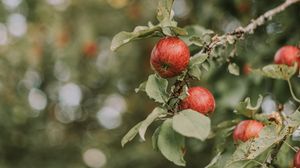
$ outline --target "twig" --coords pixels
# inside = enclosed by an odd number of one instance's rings
[[[269,20],[270,20],[277,14],[283,11],[288,7],[293,4],[300,2],[300,0],[286,0],[285,2],[278,6],[266,12],[262,15],[260,16],[256,19],[251,21],[251,23],[244,27],[240,27],[236,29],[232,32],[219,36],[220,35],[215,35],[210,43],[206,44],[200,52],[201,53],[207,53],[209,56],[213,49],[220,45],[224,45],[227,43],[232,43],[228,40],[230,39],[231,41],[234,40],[234,42],[243,38],[245,34],[253,34],[255,29],[259,26],[263,25],[264,24]],[[178,97],[182,91],[184,86],[188,81],[190,78],[187,72],[182,80],[177,80],[174,85],[175,87],[170,96],[171,97],[170,99]],[[170,103],[170,100],[167,102]]]
[[[293,90],[292,85],[290,79],[287,80],[289,88],[289,89],[294,100],[298,102],[299,103],[300,103],[300,99],[298,99]]]
[[[204,46],[202,51],[201,52],[210,54],[212,50],[216,47],[220,45],[225,45],[226,43],[230,43],[228,39],[229,38],[234,41],[239,40],[243,38],[245,34],[253,34],[255,29],[260,26],[264,24],[268,21],[272,19],[275,15],[283,11],[288,7],[293,4],[300,2],[300,0],[286,0],[285,2],[278,6],[266,12],[262,15],[258,17],[258,18],[251,21],[251,23],[244,27],[239,27],[233,31],[229,33],[219,36],[217,35],[213,37],[211,42],[205,46]]]

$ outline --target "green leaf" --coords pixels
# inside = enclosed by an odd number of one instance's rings
[[[173,129],[177,132],[183,135],[183,136],[195,138],[203,141],[207,138],[210,132],[211,127],[210,124],[210,119],[204,115],[193,110],[189,109],[188,109],[180,112],[173,117]]]
[[[221,152],[217,153],[217,154],[205,168],[212,168],[214,165],[215,167],[215,165],[219,159],[221,155]]]
[[[126,135],[122,138],[121,143],[122,147],[124,147],[126,143],[130,142],[135,137],[139,131],[138,132],[140,125],[141,127],[142,121],[140,122],[130,129]]]
[[[243,115],[247,117],[252,117],[257,112],[261,105],[262,104],[263,96],[259,95],[259,97],[255,106],[252,106],[250,98],[248,97],[242,102],[239,103],[235,109],[235,112]]]
[[[161,103],[165,103],[167,100],[168,99],[167,92],[168,81],[165,79],[161,78],[154,74],[153,74],[149,76],[148,79],[145,89],[148,96],[153,99],[157,102]]]
[[[283,137],[287,134],[288,130],[288,128],[287,127],[282,130],[278,135],[277,130],[277,129],[275,125],[271,125],[269,126],[265,126],[261,132],[260,131],[259,137],[251,140],[246,141],[245,143],[241,143],[233,154],[231,158],[227,163],[225,167],[226,168],[236,168],[236,165],[240,165],[239,166],[243,165],[249,161],[250,161],[254,159],[264,152],[274,144],[278,142],[283,139]]]
[[[208,56],[208,54],[204,53],[197,53],[197,54],[190,58],[189,66],[192,67],[196,65],[198,65],[202,63],[207,60]]]
[[[279,64],[271,64],[266,66],[261,69],[257,69],[252,72],[257,73],[270,78],[286,80],[290,79],[293,75],[297,72],[298,66],[297,64],[294,64],[294,66],[288,66],[283,64],[277,65]]]
[[[157,36],[157,31],[161,31],[161,28],[158,26],[151,27],[151,28],[143,26],[137,26],[133,32],[127,32],[123,31],[115,35],[112,40],[111,46],[111,50],[114,51],[123,45],[132,41],[135,40],[143,38],[153,37]]]
[[[179,166],[184,166],[187,164],[186,163],[183,157],[184,156],[184,152],[183,150],[185,147],[185,141],[184,137],[173,130],[172,125],[172,119],[169,119],[165,120],[161,127],[160,134],[159,132],[157,144],[161,152],[166,158],[174,163]]]
[[[201,76],[202,74],[199,66],[193,66],[191,67],[190,67],[188,72],[189,74],[190,75],[194,77],[199,80],[201,79]]]
[[[159,107],[156,107],[148,116],[141,124],[139,128],[139,134],[141,138],[141,139],[145,141],[145,133],[147,129],[150,125],[153,122],[160,116],[167,113],[168,112],[164,111],[166,110]]]
[[[185,29],[178,27],[173,26],[169,26],[170,30],[176,34],[174,35],[180,36],[184,36],[188,35],[188,33]]]
[[[160,125],[157,129],[156,127],[156,129],[152,136],[152,146],[154,150],[158,150],[158,144],[157,146],[158,137],[161,127]]]
[[[172,20],[173,17],[171,11],[172,13],[172,8],[174,0],[159,0],[157,12],[157,18],[159,22],[163,22],[167,20]]]
[[[240,70],[238,65],[234,63],[230,63],[228,66],[228,69],[229,73],[233,74],[234,75],[239,76],[240,74]]]
[[[300,126],[300,112],[298,108],[295,112],[290,115],[285,118],[287,118],[287,122],[290,127],[296,127]]]
[[[135,92],[137,93],[141,91],[145,91],[145,89],[147,81],[145,81],[141,83],[138,88],[135,88]]]

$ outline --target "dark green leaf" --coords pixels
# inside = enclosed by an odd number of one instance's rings
[[[257,112],[261,105],[263,98],[260,94],[259,97],[255,106],[252,106],[250,98],[248,97],[242,102],[239,103],[235,109],[235,113],[236,112],[240,114],[245,115],[247,117],[251,117]]]
[[[203,141],[207,138],[210,132],[210,127],[211,129],[210,123],[210,119],[204,115],[197,112],[193,110],[189,109],[188,109],[180,112],[173,117],[173,129],[177,132],[183,135],[183,136],[195,138]]]
[[[122,138],[121,143],[122,147],[124,147],[124,145],[130,141],[136,136],[139,131],[138,131],[140,126],[142,123],[142,121],[140,122],[130,129],[126,135]]]
[[[254,72],[262,75],[268,77],[276,79],[288,80],[289,79],[296,73],[298,68],[297,64],[294,64],[294,66],[288,66],[283,64],[277,65],[279,64],[271,64],[266,66],[261,69],[257,69],[252,72]]]
[[[240,70],[238,65],[234,63],[230,63],[228,66],[228,69],[229,73],[233,74],[234,75],[239,76],[240,74]]]
[[[148,96],[153,99],[157,102],[161,103],[165,103],[166,102],[168,97],[167,95],[167,91],[168,81],[165,79],[161,78],[156,75],[153,74],[148,77],[148,80],[145,89]]]
[[[160,116],[167,113],[168,112],[164,111],[166,110],[159,107],[156,107],[148,116],[141,124],[139,128],[139,134],[143,141],[144,140],[145,142],[145,133],[150,124],[156,120],[154,119],[156,119]]]
[[[157,144],[161,152],[167,159],[171,161],[177,165],[181,166],[185,166],[185,161],[183,157],[184,155],[185,141],[184,137],[173,130],[172,125],[172,119],[169,119],[165,120],[161,127],[160,134],[159,132]]]

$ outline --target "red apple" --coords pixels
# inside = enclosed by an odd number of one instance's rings
[[[150,62],[152,67],[160,76],[164,78],[168,78],[173,77],[179,75],[182,71],[186,69],[189,63],[190,53],[188,46],[180,39],[177,37],[167,37],[160,39],[153,49],[151,55]]]
[[[88,41],[90,42],[86,42],[83,47],[83,51],[84,55],[91,58],[96,56],[97,55],[98,49],[97,43],[93,41]]]
[[[186,109],[191,109],[203,114],[205,114],[205,115],[213,112],[215,108],[215,101],[214,97],[210,91],[205,88],[201,87],[192,87],[188,89],[188,94],[189,94],[180,104],[180,108],[181,110]]]
[[[299,150],[294,157],[294,166],[292,167],[296,168],[300,168],[300,150]]]
[[[274,58],[274,62],[277,64],[285,64],[289,66],[293,65],[296,61],[297,62],[299,67],[300,67],[300,49],[294,46],[283,46],[277,51]]]
[[[233,138],[235,142],[239,141],[243,141],[244,142],[250,139],[258,137],[260,132],[264,126],[263,123],[260,122],[255,120],[246,120],[242,121],[235,127],[233,135]]]

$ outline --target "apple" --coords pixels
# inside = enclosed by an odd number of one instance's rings
[[[263,128],[264,127],[263,123],[255,120],[243,120],[245,121],[241,121],[235,128],[233,134],[233,138],[235,142],[242,141],[244,142],[250,139],[258,137],[260,132]]]
[[[176,76],[180,74],[188,67],[190,56],[190,52],[188,47],[182,40],[177,37],[167,37],[160,39],[152,50],[151,55],[150,62],[152,69],[154,69],[161,77],[166,78],[170,78]]]
[[[243,72],[245,75],[249,75],[251,73],[252,69],[251,65],[247,64],[246,63],[243,67]]]
[[[98,47],[96,42],[92,41],[88,41],[90,42],[85,42],[83,47],[83,51],[84,55],[91,58],[96,56],[98,51]]]
[[[215,101],[214,97],[210,91],[208,89],[201,87],[197,86],[199,87],[192,87],[188,89],[188,96],[184,99],[181,102],[179,106],[180,109],[182,110],[187,109],[191,109],[196,111],[205,115],[210,113],[214,112],[215,108]]]
[[[276,53],[274,59],[275,64],[285,64],[289,66],[291,66],[296,62],[297,62],[299,67],[300,67],[300,49],[294,46],[290,46],[288,45],[280,48]]]
[[[299,150],[294,157],[294,166],[292,167],[296,168],[300,168],[300,150]]]

